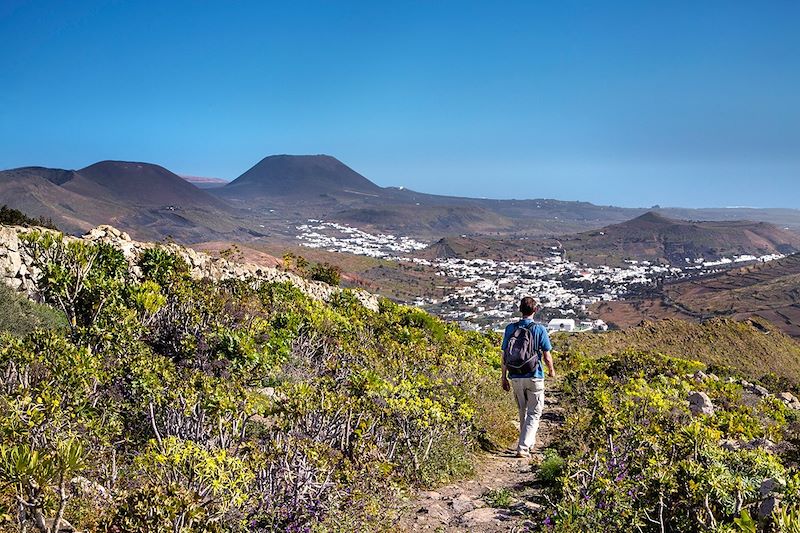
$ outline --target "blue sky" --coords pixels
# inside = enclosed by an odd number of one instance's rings
[[[732,205],[800,207],[800,1],[611,2],[488,2],[446,1],[350,2],[180,1],[150,2],[0,1],[0,168],[33,165],[78,168],[104,158],[156,162],[178,173],[234,178],[269,153],[325,153],[334,155],[380,185],[399,185],[427,192],[501,198],[545,197],[620,205],[728,206]]]

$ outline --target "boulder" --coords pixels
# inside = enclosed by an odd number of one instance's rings
[[[794,410],[800,410],[800,400],[791,393],[789,392],[782,392],[777,395],[777,398],[781,400],[784,403],[790,408]]]
[[[781,486],[781,482],[775,478],[766,478],[761,484],[759,490],[759,494],[762,499],[767,497],[774,492]]]
[[[504,520],[508,519],[508,515],[506,513],[490,507],[485,507],[483,508],[479,508],[462,515],[461,522],[468,528],[474,528],[478,530],[482,527],[490,525],[500,525]]]
[[[458,515],[462,515],[475,509],[475,505],[470,497],[465,495],[459,495],[452,500],[451,505],[453,512]]]
[[[743,448],[753,450],[758,449],[762,449],[768,452],[772,452],[777,448],[776,444],[771,439],[763,438],[757,438],[750,441],[743,446]]]
[[[762,500],[759,506],[758,511],[758,517],[761,519],[765,519],[771,516],[774,511],[780,508],[781,501],[779,497],[772,495]]]
[[[443,523],[449,522],[451,515],[449,511],[440,503],[434,503],[426,507],[422,508],[417,512],[426,514],[431,517]]]
[[[692,392],[688,398],[690,411],[695,415],[712,415],[715,413],[713,404],[708,396],[705,392]]]
[[[22,258],[18,252],[14,251],[9,251],[2,262],[2,265],[5,266],[6,273],[5,274],[9,277],[13,277],[17,275],[23,265]]]

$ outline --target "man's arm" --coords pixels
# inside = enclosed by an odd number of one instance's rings
[[[546,329],[542,328],[541,348],[544,362],[548,370],[548,374],[551,378],[555,378],[555,371],[551,352],[552,346]]]
[[[548,375],[552,378],[554,378],[556,374],[555,373],[554,365],[552,356],[550,350],[543,351],[543,359],[547,367],[548,371]]]
[[[503,355],[508,344],[510,335],[509,334],[508,329],[506,329],[501,347],[501,373],[502,371],[501,384],[503,390],[508,391],[510,390],[510,383],[508,379],[507,368],[503,361],[504,357]]]

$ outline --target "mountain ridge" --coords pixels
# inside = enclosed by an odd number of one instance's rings
[[[224,196],[231,192],[256,196],[294,196],[308,192],[314,194],[337,192],[378,193],[383,189],[334,157],[325,154],[311,155],[299,155],[279,154],[265,157],[237,178],[226,185],[218,192]]]
[[[185,242],[213,241],[235,233],[246,239],[266,236],[289,243],[296,237],[292,227],[313,218],[350,224],[369,231],[407,235],[425,240],[437,240],[443,237],[499,235],[538,238],[574,234],[626,221],[648,210],[549,199],[497,200],[427,194],[404,188],[381,187],[330,155],[281,155],[265,157],[235,180],[225,185],[200,188],[161,166],[145,162],[101,161],[78,170],[25,167],[0,172],[0,202],[35,216],[47,216],[69,232],[78,233],[102,223],[111,223],[150,239],[168,235]],[[681,213],[683,219],[730,220],[743,213],[757,222],[767,221],[800,231],[800,210],[726,210],[712,209],[689,210],[669,208],[658,211],[665,216]]]
[[[249,230],[236,220],[235,210],[224,201],[198,188],[161,166],[148,163],[106,160],[98,162],[78,170],[57,169],[32,166],[0,171],[0,204],[5,204],[29,214],[52,219],[57,226],[70,233],[79,234],[101,224],[117,225],[137,236],[149,238],[173,237],[184,241],[191,242],[237,234],[246,235]]]

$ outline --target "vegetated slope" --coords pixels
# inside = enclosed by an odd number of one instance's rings
[[[800,250],[800,235],[784,230],[766,222],[734,221],[691,221],[671,219],[654,212],[649,212],[632,220],[560,239],[568,258],[576,261],[599,264],[617,264],[626,259],[648,260],[676,264],[685,264],[685,259],[693,260],[703,258],[707,260],[738,255],[763,255],[779,253],[786,254]]]
[[[602,318],[621,327],[634,325],[643,319],[657,319],[667,317],[683,318],[691,320],[705,319],[716,316],[725,316],[744,321],[752,316],[759,316],[769,321],[785,333],[800,338],[800,254],[793,254],[784,258],[764,263],[753,264],[712,275],[664,283],[662,288],[640,296],[632,296],[624,301],[600,303],[593,310]]]
[[[563,374],[561,403],[567,412],[562,438],[550,448],[536,471],[538,484],[546,490],[534,502],[547,501],[535,522],[543,524],[537,531],[644,531],[650,532],[747,531],[796,531],[800,523],[800,473],[796,467],[800,441],[800,403],[780,387],[753,387],[751,376],[730,376],[725,379],[703,373],[712,371],[699,362],[630,349],[621,354],[586,357],[572,351],[559,359]]]
[[[54,520],[53,529],[144,531],[386,531],[393,527],[397,496],[469,474],[477,445],[507,443],[514,436],[512,399],[499,388],[498,335],[462,331],[421,311],[382,300],[377,311],[366,310],[350,293],[338,293],[326,302],[311,299],[292,284],[192,279],[183,260],[163,247],[147,248],[131,269],[121,251],[105,241],[69,245],[50,235],[29,235],[26,245],[38,248],[41,295],[72,319],[65,327],[0,338],[0,452],[5,476],[19,481],[0,485],[0,502],[29,502],[14,518],[22,529],[34,530],[37,522]],[[651,519],[651,531],[698,531],[732,527],[774,495],[794,517],[799,515],[800,479],[797,469],[797,415],[777,397],[759,396],[741,382],[689,376],[703,364],[635,350],[589,357],[561,350],[557,363],[564,389],[560,401],[566,415],[564,437],[547,451],[537,474],[551,504],[521,507],[543,531],[629,531]],[[714,403],[702,413],[692,411],[687,400],[697,390]],[[510,496],[496,493],[484,499],[501,506]],[[782,515],[767,516],[780,531]],[[740,335],[766,335],[756,326]],[[776,481],[764,492],[760,490],[767,479]],[[566,340],[605,336],[575,335]]]
[[[28,235],[25,245],[38,250],[38,288],[46,302],[59,307],[70,320],[64,330],[38,331],[24,338],[0,337],[0,456],[5,457],[3,475],[22,481],[0,485],[0,502],[30,502],[14,519],[31,531],[37,519],[61,521],[60,507],[71,526],[84,531],[219,531],[388,530],[393,506],[400,492],[469,474],[479,444],[503,443],[513,434],[512,405],[500,390],[496,335],[465,332],[422,311],[382,300],[377,312],[367,309],[349,292],[338,292],[327,301],[314,300],[292,284],[230,279],[223,282],[191,278],[188,265],[165,247],[147,248],[137,255],[134,269],[111,242],[63,241],[49,233]],[[58,481],[77,479],[69,491]]]
[[[671,356],[698,360],[710,365],[731,367],[754,379],[760,379],[769,373],[791,381],[797,386],[800,382],[800,343],[783,333],[779,329],[762,318],[740,321],[722,318],[716,318],[700,323],[674,319],[666,319],[653,322],[645,322],[638,326],[600,334],[558,335],[555,342],[559,351],[575,351],[596,356],[619,353],[629,349],[667,354]]]
[[[201,190],[160,166],[151,164],[115,161],[103,161],[77,171],[34,167],[28,167],[0,172],[0,201],[31,215],[50,218],[61,228],[72,233],[80,233],[101,224],[112,224],[142,238],[162,238],[166,236],[189,242],[227,235],[246,235],[251,224],[221,200]]]

